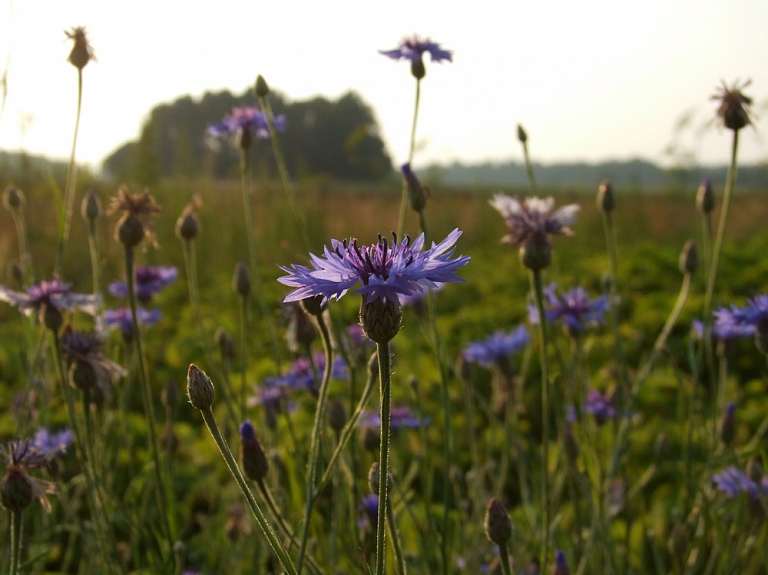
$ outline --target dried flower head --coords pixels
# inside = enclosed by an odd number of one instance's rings
[[[730,87],[723,81],[718,93],[714,94],[711,99],[719,101],[719,105],[716,114],[719,119],[726,128],[737,131],[746,126],[752,124],[750,107],[752,103],[752,99],[743,94],[741,90],[750,85],[751,79],[741,84],[738,80]]]
[[[93,50],[88,41],[85,27],[81,26],[77,26],[68,31],[64,32],[68,39],[73,40],[74,44],[68,58],[68,60],[72,65],[81,70],[85,67],[90,60],[96,60]]]
[[[107,215],[120,215],[116,230],[116,239],[122,243],[128,248],[133,248],[145,239],[155,247],[157,247],[152,218],[162,210],[148,190],[140,194],[131,194],[126,186],[121,186],[111,200]]]

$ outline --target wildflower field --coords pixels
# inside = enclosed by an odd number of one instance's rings
[[[296,185],[282,160],[280,132],[292,128],[270,110],[268,84],[258,76],[251,106],[211,120],[210,134],[236,145],[242,154],[242,181],[172,179],[150,190],[77,176],[74,152],[66,181],[39,182],[24,191],[0,174],[4,207],[0,222],[0,430],[3,479],[0,484],[0,569],[13,573],[213,573],[414,574],[768,573],[768,370],[768,275],[765,191],[738,187],[738,132],[751,126],[744,86],[722,87],[712,108],[722,126],[724,161],[732,161],[724,190],[704,181],[699,188],[634,195],[597,181],[591,190],[539,190],[528,155],[536,152],[522,126],[516,134],[531,177],[528,190],[425,189],[411,151],[400,184],[371,187]],[[415,36],[382,55],[410,62],[418,93],[426,72],[423,56],[450,61],[451,52]],[[252,173],[249,150],[254,137],[271,141],[280,172],[275,182]],[[83,29],[74,29],[72,63],[81,75],[92,54]]]

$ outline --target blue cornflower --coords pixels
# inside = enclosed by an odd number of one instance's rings
[[[44,280],[28,288],[27,292],[17,292],[0,285],[0,301],[4,301],[19,308],[25,315],[29,316],[39,311],[46,305],[51,305],[59,311],[78,309],[92,315],[97,314],[101,296],[72,293],[70,284],[62,282],[55,278],[49,281]]]
[[[573,204],[562,207],[550,215],[549,213],[554,205],[554,198],[541,199],[536,197],[528,197],[521,203],[518,199],[497,193],[489,203],[501,214],[510,230],[509,234],[503,238],[506,243],[510,243],[513,247],[521,247],[538,238],[546,238],[550,235],[573,235],[572,231],[568,226],[575,222],[575,216],[581,206]]]
[[[549,308],[545,310],[546,319],[548,323],[560,321],[565,325],[571,335],[577,335],[586,330],[589,326],[603,323],[603,317],[608,308],[608,300],[604,295],[592,300],[584,289],[580,287],[576,287],[562,295],[557,295],[557,288],[555,284],[551,284],[543,291]],[[533,305],[529,305],[529,320],[534,324],[539,324],[539,316],[538,309]]]
[[[616,414],[615,409],[610,399],[597,390],[593,389],[588,392],[587,400],[585,407],[586,411],[593,415],[597,424],[601,425],[607,421],[614,418]]]
[[[768,496],[768,477],[764,477],[758,482],[750,478],[746,472],[732,466],[725,469],[721,472],[713,475],[713,479],[718,490],[722,492],[729,498],[733,498],[742,493],[746,493],[752,500],[756,500],[761,496],[765,497]]]
[[[110,328],[117,327],[121,332],[125,341],[131,341],[133,337],[133,332],[131,312],[129,307],[112,310],[106,310],[104,313],[104,324]],[[147,310],[141,307],[137,308],[137,319],[140,325],[151,325],[157,322],[161,317],[161,313],[159,309]]]
[[[489,368],[504,360],[510,355],[523,349],[530,342],[530,336],[526,327],[522,325],[510,332],[497,331],[493,334],[484,340],[469,343],[463,352],[464,358],[468,361],[474,362]]]
[[[457,228],[440,243],[423,252],[424,233],[411,243],[409,235],[398,243],[396,237],[389,243],[380,236],[376,245],[358,247],[356,239],[342,242],[332,239],[332,250],[325,246],[322,258],[311,254],[313,269],[298,265],[280,268],[290,275],[277,278],[281,283],[296,288],[284,298],[285,302],[296,301],[321,295],[323,307],[330,299],[338,299],[358,284],[362,284],[355,292],[363,294],[368,302],[378,299],[399,303],[399,297],[425,293],[429,289],[433,289],[440,283],[464,281],[453,272],[467,264],[470,258],[466,255],[450,259],[454,251],[454,245],[462,233]]]
[[[378,523],[378,507],[379,499],[376,494],[371,494],[363,497],[362,510],[364,513],[361,517],[358,523],[358,527],[362,529],[366,527],[369,523],[373,531],[375,531]]]
[[[755,327],[751,325],[740,325],[736,323],[730,310],[722,308],[713,312],[715,320],[712,326],[712,337],[717,341],[724,342],[728,342],[738,338],[752,337],[755,333]],[[702,321],[698,320],[693,320],[692,325],[692,329],[698,339],[704,338],[704,325]]]
[[[231,114],[225,117],[221,123],[210,125],[207,129],[208,133],[216,137],[225,137],[233,133],[240,133],[247,130],[255,133],[258,138],[265,139],[269,138],[269,130],[268,121],[266,115],[256,107],[243,106],[233,108]],[[277,131],[284,131],[287,125],[285,116],[281,114],[273,118],[274,126]]]
[[[393,433],[403,429],[416,429],[431,422],[429,418],[420,418],[413,413],[408,407],[402,406],[391,406],[390,428]],[[381,425],[381,420],[379,412],[368,411],[364,411],[360,416],[358,424],[361,428],[370,427],[375,429],[379,429]]]
[[[312,364],[307,357],[300,357],[292,364],[284,375],[266,378],[262,384],[268,387],[287,388],[297,390],[306,389],[313,393],[317,392],[319,381],[316,381],[315,372],[312,368]],[[343,359],[337,356],[333,361],[331,379],[348,379],[349,375],[347,366]],[[325,367],[325,356],[323,352],[317,352],[313,357],[318,379],[322,377]]]
[[[452,52],[447,50],[442,49],[438,43],[434,42],[429,38],[422,39],[418,35],[414,34],[413,36],[404,38],[400,43],[398,47],[392,50],[379,50],[379,53],[395,60],[406,59],[414,63],[422,62],[422,56],[426,51],[431,55],[431,61],[438,62],[445,60],[452,61]]]
[[[48,458],[52,458],[65,453],[67,448],[73,443],[75,437],[71,429],[64,429],[56,433],[52,433],[46,428],[42,428],[35,433],[32,439],[32,444],[35,450],[41,453],[47,454]]]
[[[142,303],[147,303],[151,300],[152,296],[156,294],[164,287],[172,283],[177,279],[178,271],[175,267],[169,266],[137,266],[135,269],[135,289],[137,300]],[[110,294],[116,297],[128,298],[128,287],[126,282],[113,282],[109,287]]]
[[[566,560],[564,552],[561,550],[556,550],[555,557],[555,564],[552,571],[553,575],[570,575],[570,572]]]

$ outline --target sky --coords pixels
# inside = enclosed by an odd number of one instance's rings
[[[503,0],[389,0],[385,2],[326,0],[231,0],[174,2],[157,0],[0,0],[0,75],[7,66],[8,99],[0,123],[0,150],[24,150],[63,159],[69,157],[75,120],[77,72],[66,60],[71,46],[63,31],[84,25],[98,60],[84,68],[83,104],[76,158],[95,167],[124,142],[136,138],[152,107],[188,94],[197,99],[206,91],[230,90],[242,94],[261,73],[271,86],[296,101],[322,95],[333,99],[353,89],[374,109],[385,144],[396,165],[407,159],[416,85],[407,61],[394,62],[377,51],[395,48],[403,37],[417,33],[453,52],[453,62],[429,63],[422,87],[414,164],[521,160],[521,150],[515,134],[518,122],[526,128],[533,160],[545,163],[643,158],[666,165],[682,159],[700,164],[727,164],[731,133],[711,122],[717,103],[709,99],[722,81],[753,80],[744,92],[755,100],[756,125],[741,132],[739,158],[743,163],[768,162],[768,3],[764,0],[633,1],[617,0]],[[665,151],[674,143],[676,157]]]

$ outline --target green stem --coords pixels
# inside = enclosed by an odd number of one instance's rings
[[[247,413],[246,403],[247,387],[247,366],[248,348],[247,344],[248,316],[247,302],[246,297],[240,297],[240,341],[241,363],[241,395],[240,399],[241,417],[245,421]]]
[[[542,422],[542,507],[543,513],[542,536],[542,546],[540,562],[542,573],[546,573],[546,569],[549,552],[549,531],[550,527],[549,506],[549,477],[548,470],[549,448],[549,414],[548,395],[549,379],[548,375],[547,344],[546,313],[545,315],[543,287],[540,270],[532,270],[534,290],[539,319],[541,382]],[[526,151],[526,163],[528,164],[527,144],[523,144]],[[531,186],[535,185],[531,178]],[[533,176],[532,171],[529,176]]]
[[[65,245],[69,238],[71,225],[71,221],[74,205],[75,190],[77,175],[77,166],[75,160],[76,150],[81,112],[83,79],[82,78],[82,69],[78,69],[78,88],[76,118],[74,134],[67,174],[67,179],[65,187],[65,195],[64,199],[65,211],[64,229],[60,238],[59,242],[55,267],[55,274],[60,276],[63,265]]]
[[[498,547],[499,551],[499,556],[501,568],[502,575],[511,575],[509,555],[508,550],[506,544]]]
[[[617,283],[618,273],[618,265],[616,233],[614,221],[610,212],[603,211],[607,247],[609,253],[611,270],[609,288],[609,306],[614,342],[616,358],[618,362],[620,381],[623,395],[626,396],[629,390],[629,379],[626,362],[623,350],[619,326],[619,318],[617,304],[619,300]],[[622,401],[626,400],[622,397]]]
[[[94,220],[89,219],[87,222],[88,227],[89,247],[92,270],[92,290],[94,294],[100,294],[100,276],[99,253]]]
[[[23,285],[25,288],[34,283],[31,255],[28,249],[26,221],[24,215],[22,206],[12,211],[12,215],[17,232],[22,269],[24,274],[23,281]]]
[[[298,573],[301,572],[307,544],[312,509],[315,501],[315,483],[317,472],[318,460],[322,431],[322,426],[325,421],[325,411],[327,400],[329,384],[332,372],[334,354],[330,335],[327,324],[322,317],[310,315],[315,319],[315,323],[322,340],[325,354],[325,367],[322,382],[319,389],[313,429],[311,437],[310,452],[306,469],[306,500],[299,552],[296,565]]]
[[[538,192],[535,178],[533,170],[528,147],[527,140],[522,143],[524,154],[524,159],[526,167],[527,176],[529,181],[531,194],[534,196],[536,196]]]
[[[412,163],[415,150],[415,140],[420,101],[420,87],[421,79],[416,79],[416,86],[414,111],[411,130],[410,143],[408,158],[408,164]],[[399,215],[397,231],[398,237],[403,237],[408,203],[408,189],[407,182],[403,181],[400,210]]]
[[[18,575],[20,559],[20,551],[21,547],[20,543],[21,537],[22,515],[22,511],[11,511],[11,561],[9,575]]]
[[[246,482],[216,422],[212,409],[210,407],[200,412],[229,470],[245,497],[251,511],[284,569],[291,575],[298,575],[296,568],[285,550],[279,537],[264,516]]]
[[[135,353],[139,365],[138,369],[143,405],[146,417],[150,446],[156,475],[158,500],[164,533],[168,541],[169,549],[172,549],[175,541],[175,536],[167,515],[168,506],[167,505],[166,484],[164,480],[159,451],[156,428],[156,422],[147,365],[145,361],[140,330],[138,320],[135,288],[134,267],[134,255],[133,248],[125,246],[125,261],[128,292],[128,298],[131,310],[132,330]]]
[[[375,575],[385,575],[385,542],[386,510],[388,493],[387,488],[389,472],[389,448],[390,434],[391,392],[390,385],[391,371],[390,345],[388,341],[383,343],[377,343],[377,350],[379,366],[380,398],[380,418],[381,422],[380,437],[380,473],[378,498],[376,554],[376,564]]]
[[[249,160],[247,150],[241,150],[241,175],[244,210],[250,265],[253,276],[255,290],[263,320],[268,332],[278,374],[281,368],[281,361],[276,333],[269,310],[258,265],[257,251],[251,203],[251,178]]]
[[[402,551],[396,526],[395,517],[391,501],[389,501],[386,507],[387,521],[389,526],[390,536],[392,540],[393,550],[396,558],[398,575],[407,575],[405,559]]]

